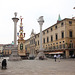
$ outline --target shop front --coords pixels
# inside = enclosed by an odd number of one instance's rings
[[[56,55],[60,54],[61,58],[64,58],[64,51],[53,51],[55,52],[51,51],[53,52],[45,52],[46,57],[50,58],[54,58],[55,53]]]

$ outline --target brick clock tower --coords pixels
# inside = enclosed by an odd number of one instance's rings
[[[20,25],[20,29],[18,34],[17,32],[18,40],[18,54],[22,57],[26,56],[25,46],[25,42],[24,37],[25,37],[25,33],[23,33],[23,28],[22,19],[24,18],[20,17],[21,22]]]

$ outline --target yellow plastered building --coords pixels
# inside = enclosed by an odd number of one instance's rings
[[[75,19],[72,19],[66,18],[60,21],[57,21],[57,23],[53,25],[42,31],[42,44],[44,49],[44,53],[49,56],[50,54],[50,56],[54,54],[61,54],[62,56],[68,58],[73,56],[71,55],[75,55]],[[40,46],[39,37],[40,37],[40,33],[36,34],[31,34],[31,37],[30,38],[26,40],[25,45],[26,50],[30,52],[33,50],[33,51],[36,55],[38,51]]]

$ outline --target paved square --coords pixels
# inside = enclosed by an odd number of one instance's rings
[[[59,63],[58,59],[56,63],[54,60],[55,59],[49,59],[47,60],[29,60],[15,61],[16,62],[12,61],[7,61],[7,69],[6,70],[2,70],[1,67],[0,65],[0,75],[75,75],[75,59],[61,59]]]

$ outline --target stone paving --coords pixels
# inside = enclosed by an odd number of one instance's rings
[[[0,65],[0,75],[75,75],[75,59],[61,59],[59,63],[58,59],[56,63],[54,60],[55,59],[49,59],[47,60],[29,60],[15,61],[7,61],[7,69],[6,70],[2,70],[1,67]]]

